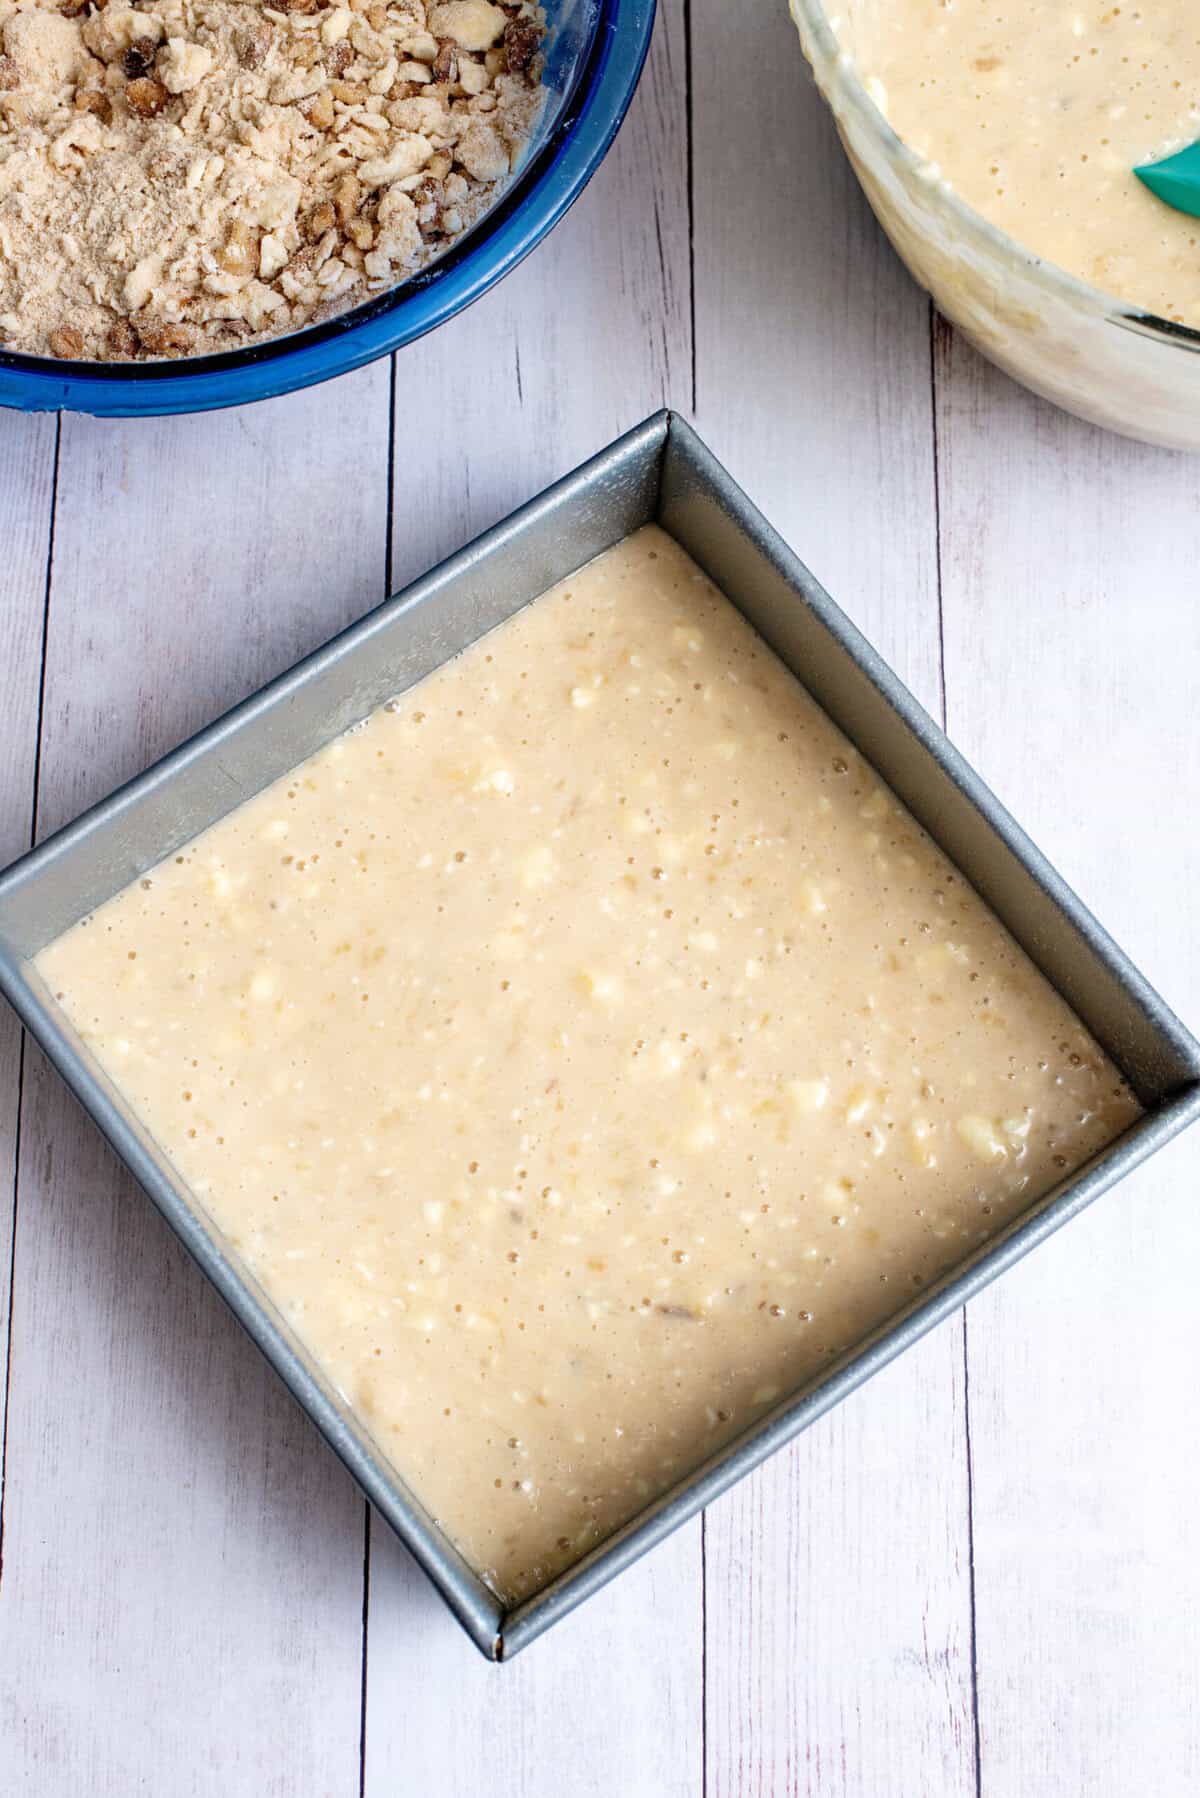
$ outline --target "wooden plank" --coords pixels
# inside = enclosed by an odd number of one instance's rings
[[[452,1622],[423,1575],[376,1518],[371,1553],[365,1793],[388,1798],[399,1792],[455,1795],[486,1791],[535,1798],[698,1798],[702,1790],[702,1727],[701,1561],[698,1525],[689,1526],[508,1665],[488,1665]]]
[[[1193,1446],[1200,1339],[1194,1272],[1200,1252],[1196,1140],[1184,1139],[972,1305],[967,1316],[983,1798],[1058,1791],[1112,1798],[1131,1791],[1184,1793],[1200,1782],[1195,1670],[1200,1663],[1200,1464]],[[1200,765],[1194,735],[1200,643],[1195,570],[1200,559],[1200,474],[1193,459],[1137,446],[1082,425],[1023,394],[943,329],[939,335],[939,430],[948,702],[952,735],[1185,1019],[1200,1017],[1200,961],[1191,896],[1200,880]]]
[[[785,7],[731,8],[721,0],[693,0],[695,263],[698,428],[772,522],[935,715],[940,713],[929,308],[876,225],[840,147],[831,119],[815,89]]]
[[[734,474],[933,712],[941,710],[928,305],[893,258],[858,192],[782,7],[745,13],[714,0],[694,0],[695,273],[699,427]],[[709,1795],[713,1798],[850,1797],[973,1790],[974,1771],[961,1324],[944,1328],[711,1511],[707,1523]]]
[[[574,213],[525,266],[469,314],[397,359],[394,584],[398,584],[499,517],[664,402],[688,403],[691,372],[682,0],[666,0],[642,87],[613,153]],[[691,1798],[701,1790],[701,1574],[699,1525],[686,1529],[620,1584],[507,1668],[489,1668],[468,1645],[378,1523],[373,1532],[370,1589],[365,1791],[374,1798],[388,1798],[400,1788],[448,1794],[489,1787],[529,1797]]]
[[[974,1789],[965,1446],[962,1432],[962,1321],[955,1318],[708,1511],[706,1528],[709,1793],[736,1798],[922,1795],[964,1794]]]
[[[7,1783],[39,1798],[66,1792],[212,1794],[230,1798],[358,1793],[364,1509],[349,1483],[39,1058],[30,1053],[23,1110],[9,1437],[8,1556],[0,1599],[0,1716],[5,1717]],[[385,365],[328,388],[244,412],[145,424],[64,421],[45,691],[39,831],[44,833],[377,600],[384,586],[389,384]]]
[[[0,569],[0,664],[6,675],[5,742],[0,764],[0,867],[30,846],[46,577],[52,520],[57,424],[53,417],[6,415],[0,423],[0,542],[3,546],[3,565]],[[0,1579],[3,1572],[3,1512],[5,1472],[8,1338],[16,1169],[17,1121],[21,1072],[21,1032],[6,1007],[0,1019]]]

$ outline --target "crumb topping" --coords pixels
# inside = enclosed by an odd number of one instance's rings
[[[286,333],[351,307],[417,271],[483,216],[516,167],[541,107],[542,10],[531,0],[277,0],[141,0],[0,0],[0,344],[9,349],[70,359],[117,360],[207,353]]]

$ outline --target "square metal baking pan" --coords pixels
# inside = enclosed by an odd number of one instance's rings
[[[429,1575],[483,1654],[498,1660],[512,1655],[782,1445],[1200,1114],[1200,1049],[938,729],[681,420],[661,412],[115,794],[0,875],[0,987],[41,1046],[357,1481]],[[934,1287],[541,1592],[507,1612],[412,1497],[255,1282],[224,1248],[219,1234],[72,1030],[30,964],[46,943],[240,803],[609,546],[650,520],[678,540],[762,635],[969,879],[1128,1077],[1147,1111],[1132,1129]]]

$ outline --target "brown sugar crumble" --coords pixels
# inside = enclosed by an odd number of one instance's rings
[[[226,350],[319,322],[401,282],[443,251],[489,209],[514,171],[541,110],[543,10],[529,0],[153,0],[0,0],[0,346],[15,351],[88,361],[175,357]]]

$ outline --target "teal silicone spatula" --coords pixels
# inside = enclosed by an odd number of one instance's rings
[[[1134,167],[1133,173],[1157,197],[1179,212],[1200,218],[1200,141],[1158,162]]]

